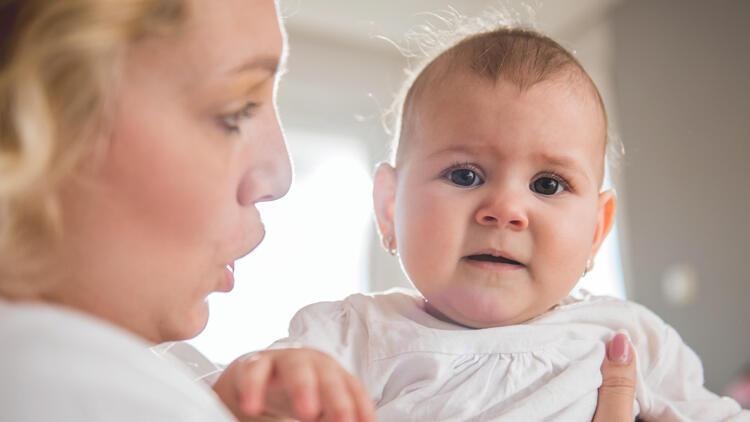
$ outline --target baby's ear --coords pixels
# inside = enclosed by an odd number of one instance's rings
[[[600,193],[598,200],[597,223],[592,246],[591,257],[592,260],[614,225],[616,209],[616,196],[615,191],[610,189]]]
[[[394,213],[395,205],[396,181],[396,172],[393,166],[385,162],[381,162],[376,169],[373,187],[373,203],[379,231],[383,239],[389,239],[394,243],[393,247],[395,247]]]

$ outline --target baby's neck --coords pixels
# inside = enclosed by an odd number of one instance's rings
[[[443,313],[438,309],[425,299],[423,299],[424,309],[428,314],[437,319],[444,322],[475,330],[485,328],[492,328],[490,327],[475,327],[463,324],[452,319]],[[556,308],[559,305],[554,305],[548,310],[525,321],[520,323],[510,324],[508,325],[517,325],[525,323],[526,321],[530,321]],[[497,325],[497,327],[503,326],[505,325]]]

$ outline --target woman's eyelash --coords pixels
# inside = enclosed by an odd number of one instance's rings
[[[253,102],[248,102],[239,110],[235,112],[219,116],[219,121],[224,129],[230,132],[239,132],[241,123],[245,120],[249,119],[253,116],[253,112],[260,104]]]

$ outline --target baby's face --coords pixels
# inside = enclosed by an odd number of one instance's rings
[[[541,82],[525,91],[503,80],[495,84],[470,76],[453,78],[425,91],[418,100],[405,132],[406,139],[395,175],[395,202],[393,224],[399,253],[408,276],[429,302],[428,310],[439,317],[475,328],[516,324],[539,315],[552,307],[572,289],[608,231],[614,211],[614,196],[609,192],[599,192],[603,169],[605,129],[603,114],[592,92],[566,79]]]

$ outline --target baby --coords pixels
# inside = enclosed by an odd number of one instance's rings
[[[374,295],[353,295],[342,301],[314,304],[300,310],[291,323],[289,337],[273,344],[272,350],[302,345],[329,353],[363,382],[376,404],[378,421],[591,420],[595,409],[605,342],[618,328],[627,330],[635,347],[638,364],[637,409],[645,420],[750,420],[750,415],[732,400],[716,396],[704,388],[701,362],[670,325],[640,305],[610,297],[568,296],[581,276],[591,269],[597,251],[613,225],[616,201],[613,191],[601,191],[607,145],[607,117],[599,91],[577,60],[555,41],[533,31],[503,28],[467,37],[432,60],[414,79],[403,102],[398,144],[393,164],[380,164],[375,177],[374,202],[379,229],[386,249],[400,257],[403,268],[418,292],[396,290]]]

